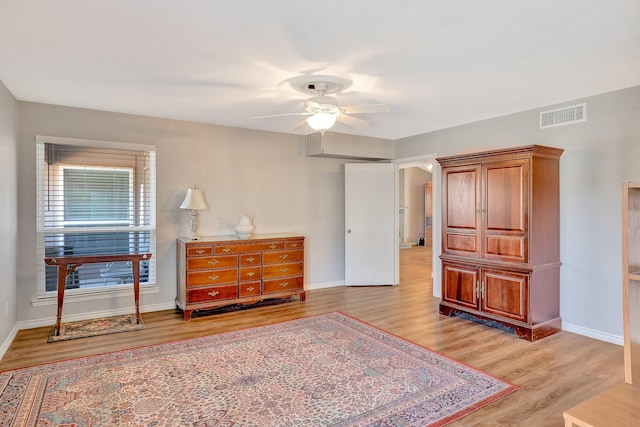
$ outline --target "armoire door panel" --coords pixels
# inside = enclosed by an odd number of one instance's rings
[[[446,240],[445,238],[446,249],[448,252],[462,254],[469,256],[474,256],[478,253],[479,249],[477,246],[477,238],[475,234],[459,234],[448,232],[446,232]]]
[[[488,258],[499,259],[507,261],[522,262],[526,262],[526,248],[524,236],[497,236],[487,235],[485,238],[485,256]]]
[[[527,163],[523,161],[516,164],[503,164],[499,163],[487,165],[485,172],[485,222],[487,230],[500,230],[525,232],[526,214],[525,210],[526,204],[525,196],[527,181]]]
[[[478,309],[479,307],[477,288],[478,288],[478,268],[466,267],[443,263],[443,300],[461,306],[473,309]]]
[[[450,228],[467,229],[474,230],[478,228],[478,218],[479,200],[478,187],[479,169],[476,167],[471,169],[467,168],[460,170],[452,170],[447,172],[445,176],[445,184],[447,191],[447,197],[445,202],[446,216],[446,227]]]
[[[493,314],[525,322],[528,322],[528,275],[520,273],[486,269],[482,275],[483,286],[482,311]]]

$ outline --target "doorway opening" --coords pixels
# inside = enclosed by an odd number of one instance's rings
[[[435,160],[436,154],[427,155],[394,160],[398,164],[399,174],[399,232],[400,272],[401,278],[408,274],[408,269],[422,268],[430,274],[432,284],[440,283],[439,264],[439,249],[440,241],[438,225],[440,222],[438,193],[439,195],[439,166]],[[440,286],[434,285],[432,292],[434,296],[440,297]]]

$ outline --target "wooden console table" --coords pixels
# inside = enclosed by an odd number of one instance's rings
[[[141,254],[126,254],[104,255],[76,256],[50,257],[43,259],[48,266],[57,266],[57,290],[58,294],[57,303],[57,318],[55,328],[56,336],[60,335],[61,320],[65,288],[67,276],[84,264],[93,263],[124,262],[128,261],[131,262],[132,268],[136,321],[139,325],[140,321],[139,304],[139,262],[145,260],[149,260],[153,254],[147,253]]]

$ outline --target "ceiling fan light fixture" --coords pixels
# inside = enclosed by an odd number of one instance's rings
[[[307,122],[309,126],[313,129],[317,131],[323,132],[331,128],[335,124],[337,117],[335,114],[325,113],[316,113],[307,118]]]

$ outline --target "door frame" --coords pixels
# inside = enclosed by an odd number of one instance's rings
[[[433,165],[432,172],[433,209],[432,224],[432,263],[433,297],[441,298],[441,277],[442,269],[440,257],[442,249],[441,239],[442,235],[441,228],[441,220],[442,214],[440,193],[441,195],[441,169],[439,163],[436,161],[437,153],[433,153],[424,155],[395,159],[391,161],[394,163],[406,165],[412,163],[430,163]]]

